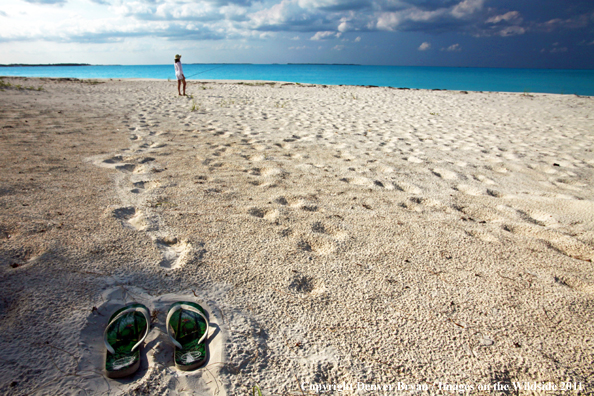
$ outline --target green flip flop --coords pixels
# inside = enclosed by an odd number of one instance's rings
[[[121,378],[132,374],[137,371],[140,365],[140,348],[150,329],[150,313],[147,307],[141,304],[130,304],[118,310],[110,317],[109,322],[105,329],[103,338],[106,349],[105,368],[105,373],[108,378]]]
[[[167,332],[171,340],[175,346],[174,351],[174,359],[176,367],[180,370],[185,371],[196,369],[206,361],[207,355],[206,340],[209,330],[209,322],[205,315],[205,311],[200,305],[190,302],[175,302],[169,309],[166,321]]]

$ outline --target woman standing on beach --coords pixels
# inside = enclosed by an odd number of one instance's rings
[[[178,94],[182,97],[182,93],[180,92],[180,88],[182,81],[183,83],[183,96],[186,96],[186,84],[185,75],[184,77],[181,61],[181,55],[177,54],[175,56],[175,64],[174,62],[176,76],[178,85]]]

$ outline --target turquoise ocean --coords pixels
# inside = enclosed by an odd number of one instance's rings
[[[188,80],[262,80],[334,85],[363,85],[386,86],[399,88],[436,89],[478,91],[521,92],[571,94],[594,96],[594,70],[524,69],[426,67],[350,65],[290,64],[183,64],[184,74]],[[73,66],[0,67],[0,76],[50,77],[66,77],[84,79],[111,79],[134,78],[175,79],[174,69],[172,65],[107,65]]]

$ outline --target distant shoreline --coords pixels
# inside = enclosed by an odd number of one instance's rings
[[[59,63],[55,64],[0,64],[0,67],[44,67],[63,66],[91,66],[91,64],[85,63]]]

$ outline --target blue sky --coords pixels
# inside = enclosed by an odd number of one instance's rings
[[[397,65],[483,67],[594,68],[594,0],[284,0],[0,0],[0,63],[51,63],[70,62],[100,64],[168,64],[176,53],[182,54],[184,63],[244,62],[249,63],[345,63]]]

